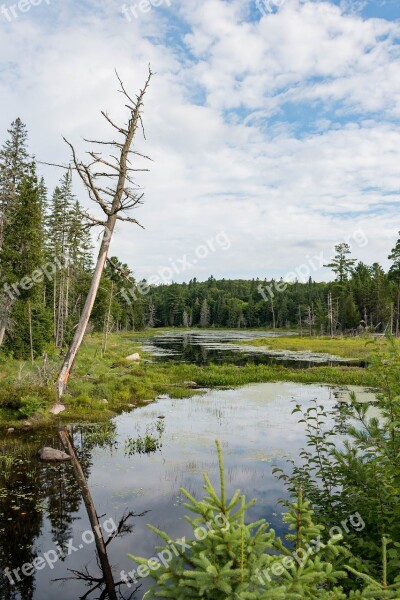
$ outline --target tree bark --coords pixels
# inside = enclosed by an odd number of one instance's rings
[[[128,96],[120,79],[122,91],[133,105],[128,107],[132,113],[126,130],[113,124],[105,112],[103,115],[111,125],[124,135],[124,143],[110,142],[111,145],[120,148],[120,153],[117,166],[103,160],[96,152],[89,153],[96,163],[104,164],[116,171],[117,183],[113,193],[109,188],[105,190],[95,186],[96,175],[90,171],[90,167],[78,161],[73,147],[69,144],[72,151],[75,168],[88,190],[90,197],[99,204],[107,216],[105,223],[91,219],[97,223],[104,226],[101,245],[87,298],[71,344],[67,353],[56,383],[57,394],[60,400],[64,392],[74,363],[85,334],[99,287],[111,240],[117,220],[126,220],[137,223],[135,220],[118,216],[119,212],[135,205],[140,200],[134,200],[132,204],[127,203],[127,199],[132,199],[132,193],[126,188],[130,180],[129,172],[133,170],[129,165],[129,156],[131,148],[139,123],[141,124],[141,109],[144,97],[151,79],[152,74],[149,70],[149,75],[144,87],[140,92],[135,102]],[[102,198],[101,193],[113,196],[108,205]]]
[[[0,321],[0,347],[2,346],[9,321],[11,313],[15,300],[15,298],[11,299],[12,298],[7,298],[5,302],[3,314]]]

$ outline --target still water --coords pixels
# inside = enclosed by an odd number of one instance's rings
[[[315,366],[355,365],[361,362],[344,359],[333,355],[306,351],[297,351],[268,349],[267,347],[257,347],[245,343],[257,338],[273,338],[282,336],[269,331],[247,331],[243,330],[223,331],[198,330],[194,331],[171,332],[148,339],[143,339],[144,348],[152,354],[155,360],[185,362],[203,365],[214,363],[227,363],[241,365],[249,363],[271,365],[277,365],[294,368],[307,368]],[[286,336],[295,335],[289,331]]]
[[[277,500],[286,495],[283,484],[272,475],[272,465],[284,466],[288,457],[296,458],[305,441],[303,427],[291,413],[294,401],[308,407],[315,398],[331,410],[348,398],[349,391],[343,388],[289,383],[268,383],[247,386],[232,390],[210,390],[191,398],[176,400],[165,397],[145,407],[118,416],[108,425],[95,426],[71,424],[73,435],[101,522],[111,518],[116,523],[127,510],[139,514],[149,511],[146,515],[133,518],[134,527],[131,533],[115,540],[107,547],[117,580],[121,570],[130,571],[135,565],[126,557],[129,552],[150,558],[158,541],[155,535],[145,527],[148,522],[168,532],[172,538],[191,535],[183,516],[185,512],[180,486],[199,498],[202,494],[202,472],[207,470],[213,482],[218,483],[218,469],[214,440],[218,438],[223,448],[228,492],[232,493],[239,486],[248,498],[257,497],[257,502],[248,515],[255,520],[264,516],[280,531],[280,507]],[[0,572],[0,599],[65,600],[78,599],[90,590],[81,582],[56,580],[71,576],[71,570],[87,568],[91,574],[98,575],[94,543],[83,543],[82,535],[91,528],[70,464],[44,465],[36,457],[38,449],[43,445],[59,447],[56,431],[25,433],[20,459],[0,474]],[[15,569],[56,548],[56,543],[65,550],[69,542],[75,548],[68,557],[55,563],[51,569],[48,564],[12,587],[4,573],[5,568]],[[157,431],[157,427],[164,430],[160,435],[161,448],[151,455],[130,455],[126,443],[129,438],[144,435],[148,430]],[[16,442],[8,436],[2,443],[2,453],[10,452]],[[134,597],[142,598],[147,582]],[[88,597],[99,598],[99,593]]]

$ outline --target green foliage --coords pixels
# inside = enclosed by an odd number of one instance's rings
[[[144,600],[156,598],[172,598],[179,600],[190,598],[202,598],[206,600],[309,600],[344,600],[352,598],[375,598],[398,599],[400,592],[400,577],[396,577],[390,585],[388,578],[388,539],[382,538],[382,578],[378,580],[354,567],[355,560],[344,543],[340,534],[333,535],[321,524],[317,524],[309,502],[303,500],[303,490],[299,488],[297,501],[288,503],[288,511],[283,518],[289,532],[283,538],[277,537],[274,531],[264,519],[246,524],[246,513],[255,501],[248,502],[238,489],[231,498],[227,500],[221,449],[217,441],[221,488],[218,494],[207,475],[203,473],[205,497],[199,502],[186,489],[180,489],[188,501],[184,505],[194,516],[186,516],[194,537],[189,540],[185,538],[174,540],[165,532],[151,525],[148,527],[163,540],[164,544],[156,547],[158,555],[150,560],[133,555],[129,556],[139,565],[138,574],[150,577],[155,581],[144,596]],[[349,587],[349,582],[355,588],[346,592],[344,588]],[[135,569],[129,575],[133,580],[136,575]]]
[[[289,530],[283,542],[264,519],[246,524],[246,513],[255,501],[248,502],[238,489],[230,499],[226,498],[225,479],[220,446],[217,442],[219,458],[221,487],[219,494],[215,489],[208,476],[204,474],[206,496],[199,502],[187,490],[181,489],[188,501],[184,506],[195,515],[186,517],[193,531],[193,539],[172,541],[168,534],[150,525],[150,529],[156,533],[166,544],[156,548],[158,556],[166,559],[157,565],[141,557],[130,555],[132,559],[148,571],[155,582],[143,598],[172,598],[179,600],[190,598],[201,598],[212,600],[279,600],[289,598],[296,600],[319,598],[324,599],[342,599],[346,597],[336,583],[348,577],[343,565],[349,553],[341,543],[340,536],[333,536],[323,542],[324,527],[316,524],[308,502],[304,501],[300,490],[297,502],[293,502],[284,518]]]
[[[31,417],[36,413],[40,411],[45,407],[45,403],[43,399],[37,396],[31,395],[21,397],[20,402],[20,406],[19,411],[23,417]]]
[[[295,408],[306,427],[307,447],[301,453],[302,464],[292,464],[292,472],[288,475],[277,469],[279,476],[286,480],[292,492],[302,485],[320,521],[328,527],[335,525],[356,509],[362,516],[365,526],[362,536],[349,534],[346,538],[356,558],[363,561],[362,571],[369,577],[378,572],[379,579],[394,581],[400,570],[400,468],[398,459],[400,450],[400,384],[398,375],[400,368],[400,355],[398,345],[391,339],[378,347],[372,370],[379,391],[374,411],[378,416],[373,415],[368,404],[358,402],[353,393],[350,406],[342,406],[329,413],[317,403],[305,411],[300,405]],[[392,540],[382,567],[381,539]],[[327,424],[332,418],[335,419],[332,425]]]
[[[161,438],[164,431],[164,423],[160,420],[152,426],[147,427],[146,432],[144,436],[139,435],[135,438],[129,436],[125,442],[125,451],[128,455],[141,454],[151,454],[159,450],[162,446]]]
[[[54,402],[56,398],[55,391],[51,388],[42,386],[26,385],[16,385],[15,383],[9,384],[2,383],[0,386],[0,408],[6,408],[18,411],[22,406],[22,400],[25,398],[40,398],[40,402],[45,406],[47,406]]]
[[[351,252],[349,244],[345,243],[342,243],[335,246],[336,255],[329,264],[324,266],[328,267],[332,269],[336,276],[336,280],[341,284],[347,281],[349,274],[351,274],[356,260],[348,258]]]

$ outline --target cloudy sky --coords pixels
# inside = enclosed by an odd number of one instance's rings
[[[132,94],[145,82],[148,62],[156,73],[146,98],[144,117],[147,140],[137,139],[137,149],[153,157],[149,173],[140,174],[138,181],[145,191],[145,203],[135,213],[145,230],[124,223],[113,240],[112,253],[128,263],[138,277],[149,277],[175,264],[174,281],[209,277],[280,277],[307,264],[318,281],[331,275],[318,265],[331,256],[334,243],[349,241],[355,257],[370,264],[376,260],[385,266],[400,227],[399,213],[400,149],[400,2],[396,0],[151,0],[127,0],[126,4],[113,0],[25,0],[19,5],[6,0],[0,11],[0,138],[3,142],[10,122],[19,115],[28,126],[31,150],[41,161],[68,162],[69,152],[62,140],[63,134],[84,153],[83,137],[108,139],[110,133],[99,112],[104,109],[122,123],[127,118],[114,73],[115,66]],[[63,173],[54,168],[40,167],[51,189]],[[83,204],[89,204],[77,181],[75,189]]]

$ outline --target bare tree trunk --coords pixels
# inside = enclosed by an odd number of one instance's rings
[[[11,312],[16,298],[10,299],[12,298],[6,298],[3,313],[0,322],[0,346],[2,346],[9,321]]]
[[[329,333],[331,338],[333,338],[334,334],[333,321],[333,313],[332,296],[331,292],[329,292],[328,299],[328,313]]]
[[[64,322],[64,333],[62,342],[64,342],[66,325],[68,321],[69,313],[69,307],[70,285],[70,267],[68,263],[66,273],[66,284],[65,301]]]
[[[82,495],[90,522],[95,540],[98,555],[105,582],[107,592],[110,600],[118,600],[113,574],[111,569],[107,554],[106,545],[103,538],[98,517],[84,473],[78,459],[68,431],[65,427],[64,431],[59,432],[60,438],[67,453],[71,456],[73,469],[81,490]]]
[[[64,339],[64,274],[61,270],[60,275],[59,291],[58,304],[58,309],[56,339],[56,347],[62,347]]]
[[[33,342],[32,323],[32,318],[31,305],[29,301],[28,304],[28,308],[29,328],[30,347],[31,357],[31,363],[34,364],[34,359]]]
[[[106,113],[102,113],[106,119],[124,138],[124,143],[112,142],[92,142],[111,145],[120,149],[119,158],[113,163],[102,158],[102,155],[94,151],[89,153],[94,162],[87,165],[78,160],[73,146],[67,142],[72,151],[74,168],[78,173],[84,184],[91,198],[100,206],[107,217],[107,221],[103,222],[86,215],[92,224],[104,226],[101,245],[87,298],[71,344],[67,353],[56,383],[58,398],[62,397],[78,352],[86,331],[97,294],[105,264],[111,240],[117,220],[128,221],[138,224],[135,219],[120,216],[119,213],[134,207],[140,202],[142,196],[138,196],[127,187],[129,183],[133,183],[129,172],[146,169],[133,169],[130,165],[129,157],[134,138],[141,120],[141,110],[144,96],[147,90],[152,74],[150,70],[144,87],[134,101],[129,96],[126,92],[122,82],[119,78],[122,92],[129,101],[130,118],[126,129],[118,126],[113,123]],[[116,178],[117,182],[114,191],[110,187],[102,188],[97,182],[100,177]],[[93,164],[102,168],[102,172],[93,172]],[[104,196],[111,196],[112,200],[104,199]],[[103,172],[108,168],[109,172]]]
[[[97,294],[106,260],[112,234],[114,230],[116,217],[108,220],[106,232],[104,230],[102,241],[90,287],[82,313],[71,344],[67,353],[57,381],[57,392],[60,399],[63,394],[79,349],[83,340],[90,317]]]
[[[300,304],[298,308],[299,310],[299,322],[300,334],[301,338],[303,336],[302,321],[301,309],[301,305]]]
[[[54,342],[57,348],[56,338],[57,340],[57,286],[56,284],[57,280],[57,270],[56,270],[54,275],[53,288],[53,322],[54,320],[53,327],[54,325],[53,330]]]
[[[111,282],[111,287],[109,300],[109,304],[107,312],[105,319],[104,330],[103,338],[102,355],[103,356],[105,355],[107,347],[107,342],[110,324],[111,310],[112,306],[113,292],[113,288],[114,284],[115,283]]]

